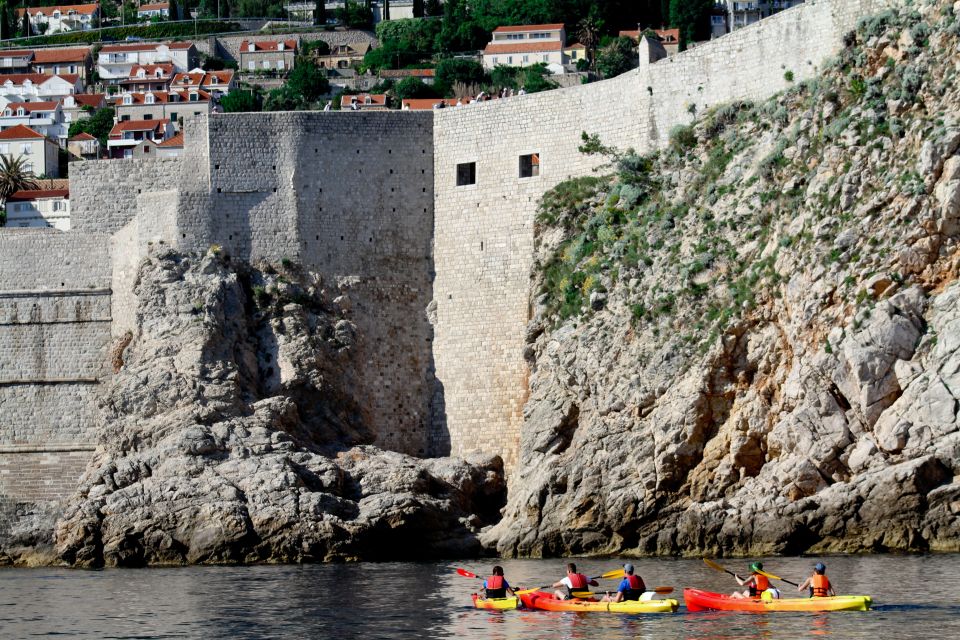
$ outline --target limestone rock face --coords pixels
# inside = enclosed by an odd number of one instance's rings
[[[482,538],[504,555],[619,554],[745,554],[901,550],[960,550],[960,281],[960,124],[960,88],[954,80],[960,29],[949,3],[928,1],[863,22],[832,70],[763,104],[732,104],[707,112],[658,156],[612,155],[615,177],[572,180],[546,195],[539,216],[527,356],[532,371],[520,455],[503,520]]]
[[[238,264],[213,253],[203,256],[164,253],[153,256],[142,264],[137,285],[139,330],[123,354],[123,366],[104,392],[98,450],[56,526],[56,551],[62,560],[79,566],[169,564],[215,562],[281,562],[464,555],[478,552],[477,534],[503,504],[502,464],[498,458],[471,463],[452,459],[421,460],[371,447],[372,435],[366,431],[349,391],[356,370],[351,359],[357,330],[339,306],[326,303],[331,296],[318,276],[289,267],[282,272]]]

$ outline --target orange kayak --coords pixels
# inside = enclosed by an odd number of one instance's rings
[[[554,597],[552,593],[542,591],[524,592],[518,593],[526,608],[553,611],[600,612],[635,614],[646,613],[673,613],[680,607],[678,601],[674,599],[668,599],[641,601],[627,601],[616,603],[602,602],[594,598],[584,599],[577,598],[560,600]]]
[[[772,612],[787,611],[791,612],[812,611],[869,611],[873,599],[869,596],[843,596],[808,598],[786,598],[766,600],[755,598],[734,598],[728,595],[695,589],[686,588],[684,592],[684,600],[688,611],[706,611],[710,610],[756,612]]]

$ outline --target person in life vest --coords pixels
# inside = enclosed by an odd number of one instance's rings
[[[599,586],[597,581],[589,578],[585,575],[577,572],[577,566],[573,563],[567,563],[567,576],[552,585],[556,590],[554,594],[557,599],[567,599],[575,597],[589,597],[589,586]],[[575,592],[585,594],[578,596],[573,596]]]
[[[825,574],[825,564],[818,562],[814,568],[814,573],[798,586],[798,591],[802,591],[809,588],[810,597],[824,597],[836,595],[830,581]]]
[[[632,564],[627,563],[623,565],[624,573],[624,577],[618,587],[617,593],[611,596],[609,592],[602,598],[602,601],[615,603],[625,601],[634,600],[639,600],[646,590],[645,582],[638,576],[634,574],[634,568]]]
[[[485,594],[486,598],[504,598],[508,596],[513,597],[514,593],[504,576],[503,568],[499,565],[493,567],[492,574],[484,580],[483,586],[485,590]]]
[[[737,591],[734,592],[730,595],[735,598],[758,598],[766,590],[770,587],[769,579],[760,573],[763,569],[763,565],[760,561],[750,564],[751,575],[746,578],[742,578],[738,575],[733,576],[741,586],[746,586],[749,588],[743,592]]]

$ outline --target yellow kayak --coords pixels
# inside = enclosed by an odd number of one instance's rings
[[[519,605],[519,598],[515,597],[495,598],[485,598],[475,593],[471,595],[475,606],[477,609],[499,610],[508,610],[517,609]]]

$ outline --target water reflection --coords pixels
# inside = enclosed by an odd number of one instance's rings
[[[101,571],[35,570],[0,570],[0,637],[21,638],[59,634],[82,638],[238,638],[334,636],[335,640],[350,638],[456,638],[460,640],[506,640],[516,638],[631,638],[726,639],[808,637],[891,639],[916,637],[924,628],[943,638],[960,637],[960,555],[938,556],[879,556],[826,559],[831,577],[846,593],[871,593],[877,606],[872,612],[750,614],[714,612],[645,616],[526,611],[493,612],[472,609],[469,596],[481,582],[456,576],[450,563],[399,563],[303,566],[221,567]],[[735,586],[728,577],[708,570],[697,560],[633,560],[648,584],[673,584],[678,600],[685,585],[726,592]],[[559,561],[501,561],[512,585],[536,585],[554,581],[563,567]],[[808,573],[813,560],[796,558],[763,559],[774,572],[794,581]],[[620,560],[578,560],[582,569],[595,576],[620,565]],[[472,563],[466,567],[483,576],[490,563]],[[730,569],[742,572],[748,561],[728,561]],[[615,580],[601,588],[614,588]]]

